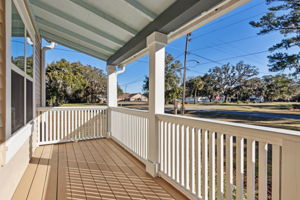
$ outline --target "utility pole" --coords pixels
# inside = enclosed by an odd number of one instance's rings
[[[185,48],[184,57],[184,64],[183,81],[183,85],[182,96],[182,100],[181,113],[184,114],[185,110],[185,106],[184,108],[185,102],[186,86],[186,75],[187,65],[186,67],[187,62],[188,46],[188,44],[191,40],[190,35],[191,37],[191,33],[188,33],[186,36]]]

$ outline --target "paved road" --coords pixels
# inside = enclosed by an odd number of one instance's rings
[[[256,112],[238,111],[216,110],[205,107],[207,108],[202,107],[198,106],[200,107],[187,107],[186,110],[193,111],[200,111],[211,112],[228,114],[239,115],[244,115],[256,117],[272,118],[281,119],[289,119],[300,120],[300,115],[286,114],[267,113],[263,112]],[[166,106],[166,110],[168,111],[173,109],[174,108],[170,106]]]

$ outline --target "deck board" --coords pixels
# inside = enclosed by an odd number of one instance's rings
[[[26,169],[26,170],[14,194],[12,199],[14,200],[23,199],[21,198],[26,199],[29,193],[31,186],[32,183],[35,176],[36,170],[39,164],[41,156],[43,152],[44,147],[42,146],[38,148],[37,148],[35,152],[33,154],[31,161]]]
[[[188,199],[166,182],[160,178],[153,178],[146,173],[144,165],[111,139],[100,139],[53,145],[42,146],[38,147],[20,182],[13,199],[50,199],[83,199],[87,200],[110,199],[179,199],[181,200]]]
[[[51,158],[49,161],[49,169],[48,171],[46,181],[47,179],[44,189],[43,195],[43,199],[48,200],[56,199],[57,195],[57,187],[58,175],[57,177],[58,171],[58,145],[53,145],[52,151]]]
[[[36,171],[35,176],[32,183],[31,188],[28,195],[28,199],[37,200],[42,199],[44,190],[44,188],[46,181],[45,182],[46,179],[49,165],[50,155],[51,157],[52,146],[45,146],[38,166]]]

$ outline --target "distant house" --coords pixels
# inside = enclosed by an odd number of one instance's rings
[[[141,102],[148,101],[148,98],[140,93],[135,93],[131,94],[127,93],[125,93],[123,94],[118,97],[118,101],[125,101],[138,102],[143,101]]]
[[[127,100],[130,95],[129,93],[124,93],[118,96],[118,101],[127,101]]]

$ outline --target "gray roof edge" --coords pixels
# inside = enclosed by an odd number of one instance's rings
[[[204,12],[210,10],[210,9],[224,1],[225,0],[200,0],[202,1],[196,0],[178,0],[168,8],[153,21],[149,24],[133,38],[122,47],[118,51],[108,58],[107,64],[113,65],[117,65],[142,50],[146,48],[146,39],[148,35],[155,31],[162,32],[160,33],[168,34],[175,31],[187,23],[194,19],[200,15]]]

